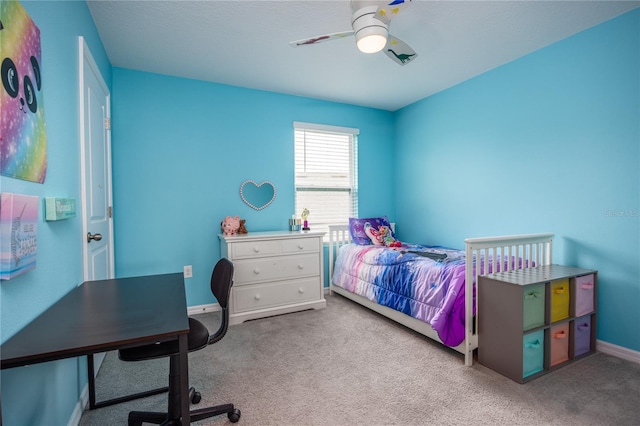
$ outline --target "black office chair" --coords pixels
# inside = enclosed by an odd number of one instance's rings
[[[180,408],[179,358],[178,341],[170,341],[119,350],[119,358],[124,361],[140,361],[170,356],[168,412],[143,412],[133,411],[129,413],[128,422],[129,426],[140,426],[144,422],[167,425],[180,424],[179,414]],[[229,316],[228,305],[230,293],[233,282],[233,263],[225,258],[221,258],[214,267],[211,279],[211,289],[221,308],[222,314],[222,320],[219,329],[211,336],[206,328],[201,322],[189,317],[188,352],[199,350],[222,339],[227,332]],[[194,410],[190,411],[191,421],[196,421],[226,413],[232,423],[238,422],[241,414],[240,410],[235,408],[233,404],[222,405]],[[201,396],[194,388],[190,388],[189,393],[190,400],[193,404],[200,402]]]

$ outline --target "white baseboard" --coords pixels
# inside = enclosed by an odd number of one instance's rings
[[[187,308],[187,313],[189,316],[194,315],[207,313],[216,312],[220,311],[220,306],[217,302],[213,304],[208,304],[204,305],[192,306]]]
[[[640,352],[636,351],[599,340],[596,340],[596,350],[603,353],[619,358],[639,364],[640,364]]]
[[[78,426],[79,424],[84,410],[88,404],[88,384],[86,384],[80,396],[79,400],[76,404],[70,418],[67,426]]]

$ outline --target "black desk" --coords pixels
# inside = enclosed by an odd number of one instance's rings
[[[180,354],[181,413],[186,413],[182,420],[182,424],[189,425],[187,334],[189,330],[183,273],[158,275],[86,282],[75,288],[0,346],[0,365],[2,369],[86,355],[102,352],[159,341],[179,340]]]

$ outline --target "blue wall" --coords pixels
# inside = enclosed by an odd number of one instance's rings
[[[393,218],[393,204],[390,196],[381,197],[377,194],[392,194],[393,170],[369,164],[379,164],[380,153],[393,152],[393,121],[391,112],[179,78],[115,68],[113,72],[113,94],[116,106],[113,110],[113,147],[115,262],[117,276],[124,276],[181,271],[184,265],[193,265],[193,278],[186,280],[187,301],[190,306],[213,303],[209,281],[213,266],[220,257],[219,239],[220,221],[227,215],[244,217],[248,231],[285,229],[294,209],[294,160],[293,121],[300,121],[360,128],[359,149],[360,214],[388,214]],[[257,182],[269,180],[277,187],[275,203],[258,212],[242,202],[239,193],[240,184],[248,178]]]
[[[544,232],[555,232],[554,262],[598,270],[598,338],[607,342],[640,351],[640,309],[640,242],[640,173],[640,66],[640,10],[636,10],[548,47],[400,110],[396,115],[397,220],[399,224],[399,237],[463,248],[465,237]]]
[[[48,168],[44,185],[0,176],[1,191],[48,197],[53,196],[80,199],[78,76],[78,35],[84,37],[107,83],[111,78],[111,67],[86,4],[75,2],[21,2],[41,32],[42,62],[41,66],[47,138]],[[36,269],[24,275],[0,283],[0,341],[4,341],[83,280],[82,259],[82,223],[80,217],[58,222],[45,222],[43,209],[40,205],[37,239],[38,249]],[[85,360],[67,360],[2,371],[1,376],[3,425],[52,424],[67,424],[86,380]]]
[[[49,168],[44,185],[0,177],[1,191],[80,199],[78,116],[78,35],[84,36],[112,92],[116,272],[118,276],[179,271],[185,263],[194,265],[194,277],[186,282],[189,305],[212,303],[207,284],[211,266],[219,256],[218,227],[221,217],[234,213],[246,218],[250,230],[283,228],[293,209],[293,120],[360,128],[360,215],[387,214],[399,224],[400,238],[460,247],[465,237],[548,231],[556,232],[555,261],[599,270],[599,339],[634,350],[640,350],[637,331],[640,313],[639,228],[640,159],[639,10],[630,13],[492,71],[394,113],[120,69],[112,70],[85,2],[27,1],[22,3],[41,30],[45,113],[47,125]],[[82,280],[82,221],[78,218],[54,223],[39,221],[37,269],[0,285],[0,342],[7,339]],[[85,361],[74,359],[1,371],[3,422],[8,425],[66,424],[86,383]],[[275,203],[259,213],[240,202],[238,187],[246,179],[274,181],[279,192]],[[475,193],[481,189],[489,192],[490,202]],[[522,176],[536,176],[533,184],[525,184]]]

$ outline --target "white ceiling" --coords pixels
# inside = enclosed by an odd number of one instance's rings
[[[318,35],[351,30],[351,8],[348,0],[295,0],[123,1],[89,0],[89,8],[113,66],[371,107],[393,111],[595,25],[640,6],[640,1],[445,1],[415,0],[390,23],[390,33],[409,44],[420,56],[405,66],[397,65],[382,53],[365,54],[358,51],[353,37],[297,48],[290,47],[288,42]]]

